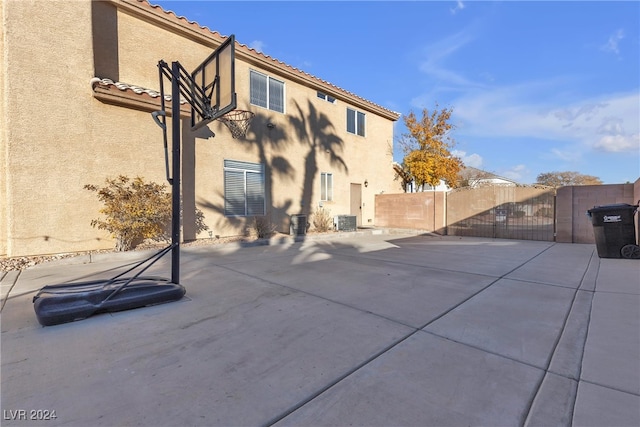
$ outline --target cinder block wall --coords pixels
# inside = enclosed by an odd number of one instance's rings
[[[562,243],[595,243],[591,220],[587,215],[587,211],[595,206],[622,203],[636,205],[640,200],[640,178],[633,184],[622,184],[587,186],[578,186],[562,187],[557,190],[556,203],[556,241]],[[414,229],[444,233],[446,229],[446,192],[424,192],[419,193],[381,194],[375,196],[375,224],[380,227]],[[637,227],[638,215],[636,215],[636,231]]]
[[[581,186],[562,187],[557,190],[556,203],[556,241],[562,243],[595,243],[594,235],[591,220],[587,215],[587,211],[595,206],[621,203],[636,204],[640,194],[640,179],[633,184],[624,184]]]
[[[375,196],[375,223],[377,227],[415,229],[443,233],[446,228],[446,201],[444,192],[430,192],[390,194],[380,194]]]

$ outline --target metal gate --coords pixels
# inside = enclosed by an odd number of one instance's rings
[[[514,187],[489,186],[476,188],[464,188],[451,191],[447,196],[447,234],[451,235],[513,239],[549,241],[554,241],[555,207],[555,194],[554,190],[531,187]]]

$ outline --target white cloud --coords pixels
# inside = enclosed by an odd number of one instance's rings
[[[513,180],[517,182],[522,182],[526,175],[530,173],[529,169],[525,165],[521,164],[513,167],[507,170],[502,172],[502,176]]]
[[[563,150],[556,148],[551,149],[551,157],[557,159],[564,161],[564,162],[575,163],[579,162],[582,158],[582,151],[578,148],[572,147]]]
[[[574,145],[578,151],[637,151],[638,143],[640,108],[640,92],[636,90],[624,93],[614,93],[591,97],[577,98],[569,103],[564,99],[557,101],[561,94],[568,93],[566,88],[579,82],[577,76],[560,76],[547,79],[500,86],[483,79],[476,81],[467,78],[463,73],[447,66],[447,61],[475,40],[478,27],[472,26],[426,46],[422,53],[425,59],[420,64],[420,69],[430,80],[434,88],[431,92],[418,94],[410,101],[414,108],[424,108],[433,105],[434,100],[439,98],[438,93],[449,92],[449,104],[453,109],[453,120],[456,125],[458,135],[472,137],[495,138],[522,138],[555,141]],[[609,39],[605,49],[618,52],[618,43],[624,36],[623,30],[617,30]],[[577,157],[560,150],[553,153],[556,158]]]
[[[640,149],[640,134],[628,135],[617,134],[615,135],[607,135],[603,136],[592,145],[597,150],[609,152],[633,152],[637,153]]]
[[[605,135],[614,135],[619,134],[624,132],[622,119],[614,117],[606,117],[602,119],[601,125],[597,129],[597,133]]]
[[[474,38],[469,31],[461,31],[425,47],[423,54],[427,59],[421,62],[419,69],[433,79],[445,84],[459,86],[477,86],[477,84],[469,80],[462,75],[445,67],[444,64],[448,57],[452,56],[459,50],[471,42]]]
[[[534,82],[528,84],[484,90],[475,90],[464,95],[452,102],[454,106],[454,118],[458,125],[457,132],[462,136],[529,138],[580,143],[583,150],[593,149],[611,151],[632,151],[638,149],[637,136],[640,132],[637,118],[640,117],[640,93],[636,92],[604,95],[596,98],[585,98],[569,104],[554,104],[550,101],[537,102],[530,99],[534,92],[549,93],[557,85],[552,82],[547,85]]]
[[[483,165],[483,159],[478,153],[474,153],[467,155],[466,151],[456,150],[452,150],[451,153],[452,155],[461,158],[465,166],[473,167],[479,169],[481,169]]]
[[[259,52],[263,52],[266,45],[263,41],[257,40],[253,40],[249,45],[249,47]]]
[[[584,120],[588,121],[596,115],[598,110],[601,109],[606,108],[607,104],[601,103],[595,104],[585,104],[575,107],[572,106],[556,110],[553,114],[555,117],[561,121],[565,121],[569,122],[567,126],[571,126],[571,123],[577,119],[582,117]]]
[[[493,144],[520,142],[528,145],[521,154],[516,151],[494,155],[505,157],[518,158],[513,163],[527,162],[497,173],[519,182],[535,182],[535,173],[548,168],[560,170],[569,167],[576,170],[603,168],[612,157],[602,158],[602,152],[615,153],[629,159],[636,158],[640,152],[640,91],[636,88],[623,92],[605,93],[597,95],[581,96],[580,91],[571,89],[588,83],[586,75],[562,75],[544,79],[523,81],[513,84],[500,84],[482,77],[478,72],[477,81],[464,75],[467,71],[449,66],[448,62],[474,41],[477,31],[469,28],[431,44],[421,53],[425,55],[420,67],[433,88],[428,92],[419,93],[410,101],[413,108],[431,107],[435,100],[446,98],[446,105],[453,108],[452,123],[456,124],[456,139],[465,140],[471,144],[480,144],[487,141]],[[464,152],[456,152],[467,165],[477,167],[492,161]],[[618,52],[618,43],[625,35],[619,30],[609,39],[608,48],[611,52]]]
[[[601,50],[607,52],[611,52],[619,55],[619,43],[624,37],[624,32],[622,29],[618,29],[617,31],[610,36],[608,40],[605,44],[601,46]]]
[[[450,9],[451,14],[455,14],[454,15],[459,11],[463,10],[466,6],[465,5],[462,1],[458,0],[456,3],[456,7]]]

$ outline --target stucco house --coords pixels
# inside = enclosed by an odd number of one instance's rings
[[[464,166],[458,174],[459,187],[479,188],[480,187],[492,186],[515,187],[521,185],[515,181],[474,167]],[[444,180],[440,180],[439,184],[435,187],[428,184],[421,186],[416,185],[415,181],[408,174],[399,163],[394,162],[393,167],[396,178],[404,188],[405,193],[412,193],[430,191],[443,191],[445,192],[453,190],[448,186]]]
[[[465,166],[459,173],[459,179],[466,187],[476,188],[486,186],[499,186],[514,187],[520,185],[519,183],[511,179],[503,177],[487,171],[468,166]]]
[[[143,0],[119,0],[3,1],[0,15],[3,25],[0,118],[0,257],[67,252],[114,247],[111,236],[90,226],[101,206],[94,193],[84,189],[84,184],[103,184],[105,179],[124,175],[161,183],[166,182],[162,133],[149,113],[159,109],[158,60],[178,61],[188,70],[195,68],[227,37]],[[401,191],[392,168],[393,125],[400,114],[252,49],[236,40],[236,88],[238,108],[256,113],[245,138],[235,139],[218,120],[195,132],[190,132],[189,110],[185,104],[182,137],[182,193],[184,210],[182,234],[184,240],[242,234],[254,216],[264,216],[282,232],[288,232],[290,215],[310,214],[321,206],[334,215],[355,215],[359,225],[374,225],[374,195]],[[243,208],[225,203],[230,192],[248,198],[245,187],[254,182],[252,202]],[[252,95],[254,84],[267,84],[277,95],[266,100]],[[194,215],[196,207],[202,211],[209,232],[197,234]]]

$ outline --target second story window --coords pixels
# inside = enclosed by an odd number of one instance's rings
[[[284,82],[278,80],[264,74],[251,70],[250,73],[250,100],[251,104],[272,110],[277,112],[284,113]]]
[[[365,137],[365,114],[359,111],[354,110],[350,108],[347,108],[347,132],[359,135]]]
[[[333,104],[337,101],[336,100],[335,98],[320,91],[317,91],[317,97]]]

